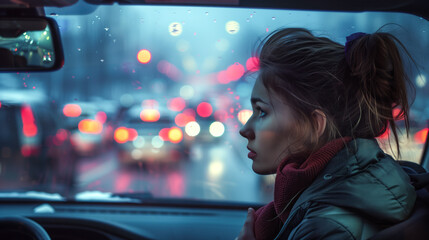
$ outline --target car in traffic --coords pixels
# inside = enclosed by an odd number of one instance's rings
[[[173,163],[181,160],[186,159],[187,148],[185,148],[185,143],[183,130],[175,125],[175,116],[165,107],[145,107],[141,105],[136,105],[131,107],[124,113],[122,118],[117,125],[118,125],[114,132],[114,138],[117,144],[119,162],[123,165],[141,164]],[[151,101],[158,103],[155,99],[145,100],[147,102]]]
[[[79,156],[93,156],[103,152],[107,148],[112,146],[113,142],[113,128],[112,123],[117,110],[114,103],[103,104],[99,105],[95,102],[74,101],[65,104],[62,108],[61,118],[65,128],[68,132],[69,139],[72,145],[72,148],[75,154]],[[107,106],[104,108],[110,107],[107,112],[100,106]],[[107,113],[109,113],[109,118],[107,114]]]
[[[303,27],[343,44],[349,35],[356,32],[375,32],[381,29],[392,33],[403,42],[420,68],[405,65],[416,88],[415,99],[410,112],[412,129],[410,136],[400,135],[402,160],[412,161],[429,170],[428,120],[429,4],[426,0],[389,1],[383,0],[361,2],[348,0],[306,1],[195,0],[189,1],[83,0],[43,1],[9,0],[0,5],[0,46],[8,50],[0,61],[0,210],[0,239],[235,239],[243,226],[249,206],[257,209],[273,200],[274,175],[261,176],[254,173],[246,149],[247,141],[239,135],[239,130],[253,113],[250,101],[252,88],[258,73],[257,59],[253,53],[258,42],[276,29],[283,27]],[[395,155],[386,135],[378,139],[384,151]],[[417,239],[418,231],[407,224],[409,239]],[[40,104],[33,103],[33,98],[40,102],[39,93],[44,96]],[[26,63],[15,61],[22,58],[32,59]],[[213,132],[209,126],[218,121]],[[159,169],[158,162],[169,167]],[[427,218],[419,222],[425,226]],[[11,98],[21,98],[16,103]]]
[[[71,145],[67,138],[67,132],[63,129],[57,121],[56,107],[48,101],[47,96],[39,92],[34,92],[30,95],[28,90],[22,90],[6,91],[2,90],[0,93],[0,116],[2,123],[0,133],[1,144],[0,165],[0,184],[4,189],[30,186],[35,182],[52,185],[52,189],[56,189],[59,191],[66,189],[72,189],[74,184],[74,168],[71,149]],[[55,180],[55,184],[51,183]]]

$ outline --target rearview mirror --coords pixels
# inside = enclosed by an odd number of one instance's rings
[[[56,70],[62,67],[64,62],[64,57],[58,27],[54,19],[44,17],[27,17],[23,18],[0,18],[0,72],[8,72],[49,71]]]

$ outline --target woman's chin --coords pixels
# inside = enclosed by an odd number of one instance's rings
[[[256,174],[263,175],[267,175],[276,173],[276,170],[270,169],[272,168],[268,168],[265,166],[258,166],[258,164],[254,164],[256,163],[254,161],[252,165],[252,169]]]

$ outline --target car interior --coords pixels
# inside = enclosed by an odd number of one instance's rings
[[[0,239],[35,239],[42,240],[99,239],[114,240],[137,239],[235,239],[239,234],[250,206],[256,209],[273,200],[273,176],[255,176],[246,157],[244,139],[240,139],[238,131],[251,113],[249,95],[252,78],[251,58],[255,43],[277,27],[305,27],[344,43],[346,36],[353,32],[377,30],[381,27],[398,34],[416,61],[418,69],[406,65],[413,76],[412,80],[416,85],[416,97],[412,110],[411,134],[401,141],[402,153],[397,159],[410,176],[420,196],[411,218],[382,231],[371,239],[429,239],[429,174],[428,118],[429,70],[429,0],[378,0],[370,1],[334,0],[266,1],[246,0],[25,0],[7,0],[0,3]],[[380,136],[379,142],[385,151],[395,155],[389,144],[389,136]],[[135,125],[146,121],[153,130],[144,134]],[[85,112],[82,102],[89,102],[95,111],[89,116],[80,115]],[[163,124],[156,124],[161,115],[164,110],[173,112]],[[137,106],[139,110],[132,125],[126,116]],[[207,129],[204,137],[198,136],[202,126]]]

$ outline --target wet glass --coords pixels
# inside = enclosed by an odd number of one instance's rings
[[[345,37],[355,32],[374,32],[384,25],[383,30],[393,33],[404,43],[418,64],[425,67],[418,71],[410,65],[406,65],[416,88],[416,97],[411,114],[412,118],[411,137],[402,139],[402,158],[419,162],[427,132],[426,121],[429,115],[426,107],[428,88],[426,71],[429,60],[428,21],[408,14],[390,13],[347,13],[189,7],[119,6],[99,6],[94,12],[84,15],[62,14],[61,9],[47,8],[45,12],[58,22],[65,52],[65,65],[61,70],[49,73],[24,73],[2,74],[1,84],[17,96],[38,94],[46,96],[31,103],[24,99],[14,104],[18,139],[15,148],[9,151],[24,162],[33,157],[38,159],[43,167],[18,167],[16,183],[11,187],[0,186],[2,190],[31,189],[70,196],[79,193],[79,199],[101,199],[108,193],[120,193],[124,196],[143,196],[147,198],[169,198],[264,203],[273,199],[273,176],[259,176],[252,171],[251,160],[247,158],[246,140],[237,133],[251,115],[250,94],[257,72],[257,65],[252,53],[260,40],[279,27],[303,27],[344,44]],[[29,114],[25,104],[30,105],[38,132],[26,135],[23,130],[22,112]],[[4,119],[2,113],[13,100],[2,98],[0,112],[0,119]],[[380,140],[386,151],[390,149],[383,136]],[[1,172],[10,168],[2,160]],[[44,112],[37,106],[46,106]],[[14,124],[2,121],[2,125]],[[55,123],[46,124],[49,119]]]

